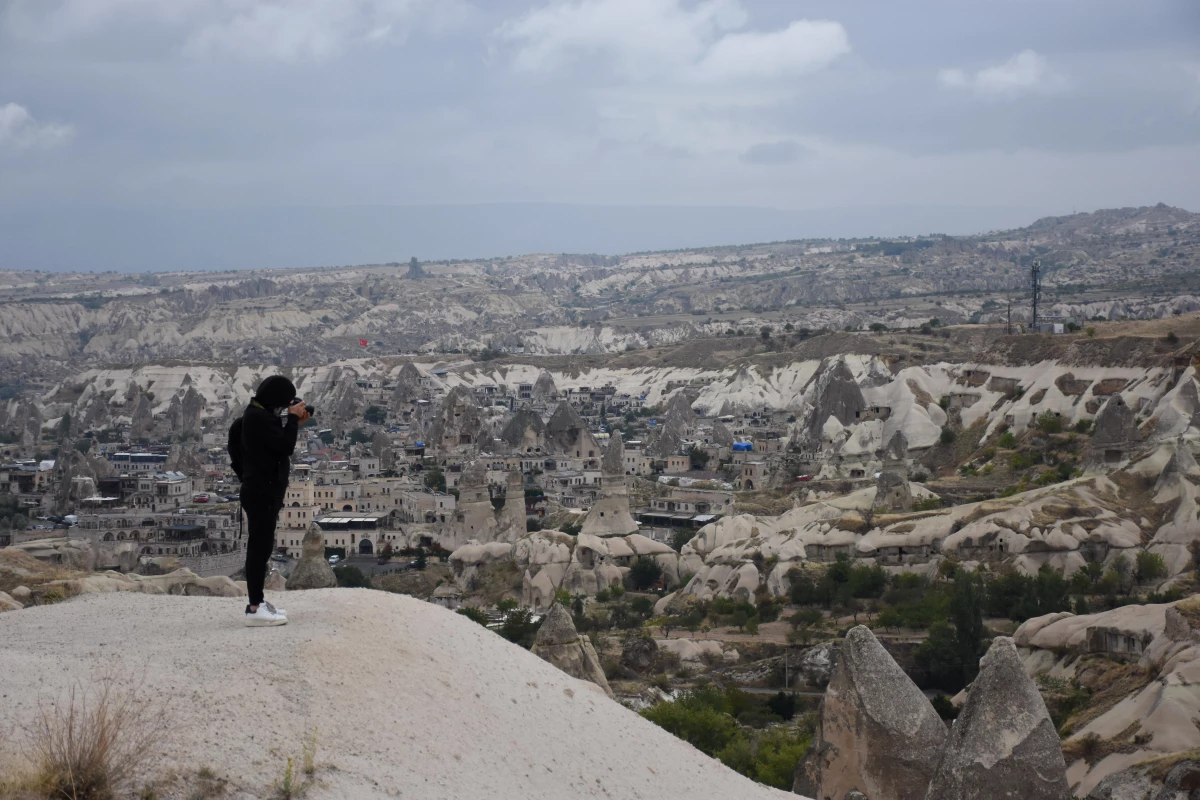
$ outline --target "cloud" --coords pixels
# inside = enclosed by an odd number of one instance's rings
[[[832,64],[851,49],[844,26],[834,21],[795,20],[775,30],[752,30],[749,15],[739,0],[552,0],[503,23],[492,34],[492,54],[551,91],[560,86],[565,93],[562,101],[594,116],[600,136],[644,147],[652,145],[684,150],[692,155],[719,153],[735,161],[738,154],[762,140],[763,116],[789,102],[805,85],[799,80]]]
[[[780,141],[759,143],[749,148],[740,156],[740,160],[745,163],[759,165],[776,166],[794,163],[812,151],[798,142],[788,140]]]
[[[74,134],[73,128],[68,125],[52,123],[41,123],[35,120],[25,107],[14,103],[8,103],[0,107],[0,149],[9,148],[20,150],[52,148],[66,143]]]
[[[947,88],[970,91],[980,97],[991,98],[1013,97],[1025,94],[1050,94],[1065,90],[1069,80],[1052,68],[1046,58],[1029,49],[1016,54],[1003,63],[983,68],[974,72],[959,68],[944,69],[938,73],[938,81]]]
[[[104,33],[107,29],[149,24],[175,32],[178,47],[190,56],[233,56],[244,60],[320,61],[332,58],[355,44],[401,41],[415,28],[438,30],[457,24],[471,9],[466,0],[166,0],[14,0],[5,22],[11,30],[25,38],[46,41],[63,41]]]
[[[573,62],[597,56],[625,79],[638,83],[650,81],[696,84],[782,80],[819,69],[851,50],[845,29],[838,22],[798,20],[780,30],[767,32],[741,31],[749,17],[738,0],[708,0],[687,8],[680,0],[585,0],[573,3],[557,2],[529,12],[498,27],[495,37],[514,48],[512,64],[518,71],[551,74]]]

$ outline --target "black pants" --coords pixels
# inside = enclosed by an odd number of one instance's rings
[[[250,606],[255,606],[263,602],[263,590],[269,558],[275,547],[275,530],[281,505],[272,501],[247,504],[243,502],[242,507],[247,517],[247,535],[245,573]]]

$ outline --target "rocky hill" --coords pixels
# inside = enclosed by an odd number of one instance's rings
[[[218,785],[232,798],[278,797],[292,756],[295,785],[307,784],[310,798],[420,797],[432,800],[483,797],[561,800],[568,798],[781,798],[794,796],[751,782],[608,698],[597,686],[575,679],[461,616],[411,598],[364,590],[338,589],[288,593],[289,625],[278,629],[242,628],[240,600],[122,593],[85,595],[67,602],[0,614],[0,673],[5,676],[0,715],[8,743],[3,749],[4,769],[20,770],[24,731],[48,703],[61,702],[73,686],[94,686],[100,677],[114,678],[116,689],[133,688],[163,713],[163,734],[139,779],[160,797],[194,797],[200,787]],[[303,770],[305,744],[313,755],[311,777]]]
[[[814,240],[618,256],[539,255],[420,265],[420,277],[412,277],[407,264],[225,273],[99,274],[0,273],[0,365],[7,375],[0,391],[66,374],[82,366],[181,359],[259,361],[288,365],[328,362],[362,352],[361,338],[372,354],[500,347],[535,353],[611,353],[767,326],[838,330],[880,323],[896,327],[920,325],[933,316],[947,322],[999,320],[1015,296],[1014,320],[1024,319],[1028,261],[1037,256],[1044,265],[1047,307],[1089,318],[1161,317],[1200,308],[1196,272],[1200,241],[1200,215],[1160,206],[1043,219],[1024,229],[967,237],[931,236],[899,240]]]

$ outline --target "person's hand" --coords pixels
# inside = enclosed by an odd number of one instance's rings
[[[288,407],[288,414],[297,417],[298,424],[302,425],[311,418],[311,414],[308,412],[306,404],[302,401],[298,401]]]

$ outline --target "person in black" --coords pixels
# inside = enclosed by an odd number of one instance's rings
[[[290,458],[294,451],[299,427],[310,418],[306,405],[295,397],[295,387],[286,377],[275,375],[267,378],[260,384],[253,399],[240,419],[230,429],[229,449],[233,469],[241,480],[240,499],[248,527],[245,569],[249,603],[246,608],[246,624],[252,626],[269,626],[287,624],[286,616],[264,601],[263,590],[269,557],[275,546],[275,529],[279,512],[284,503],[290,468]],[[285,407],[287,411],[286,420],[280,418]]]

